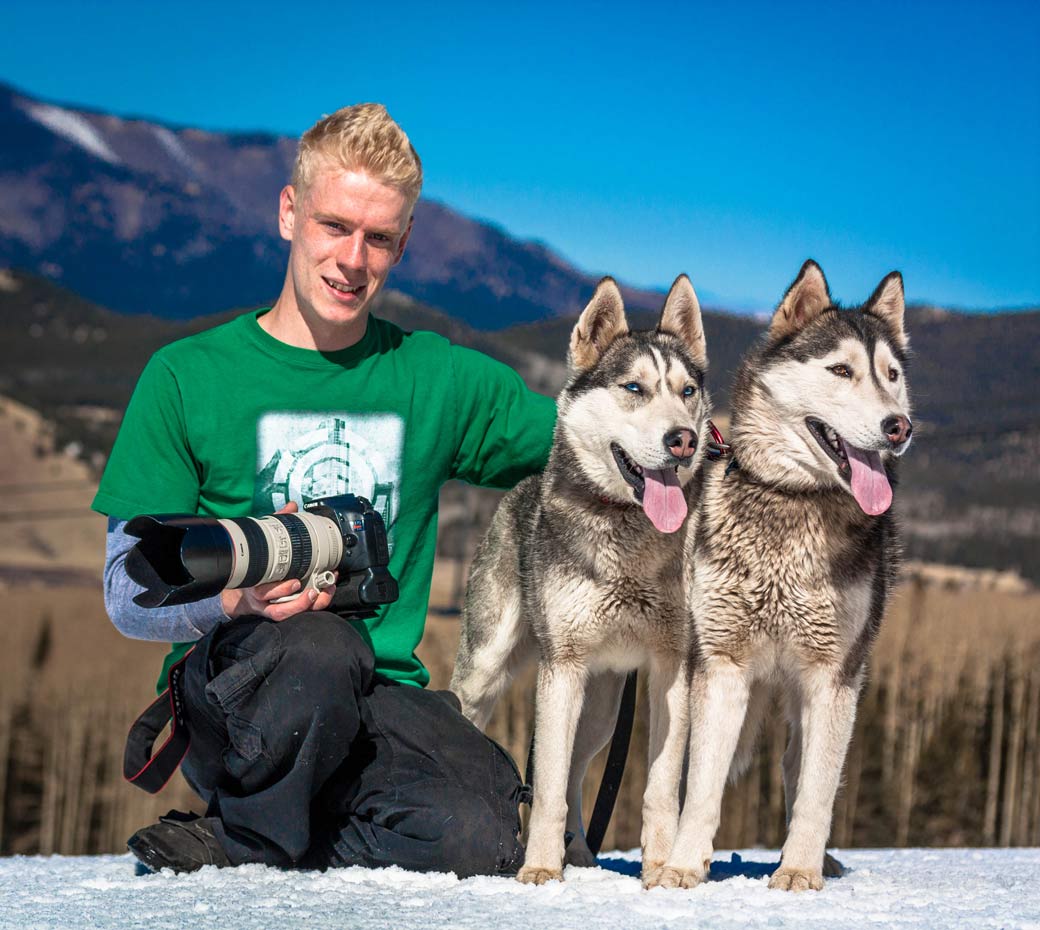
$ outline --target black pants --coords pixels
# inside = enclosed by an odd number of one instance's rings
[[[523,789],[511,757],[464,718],[453,695],[393,683],[374,674],[373,654],[355,630],[335,614],[311,612],[278,623],[254,616],[223,624],[199,641],[185,666],[184,692],[191,746],[183,767],[186,778],[209,805],[208,815],[220,818],[219,838],[233,863],[258,862],[284,867],[397,866],[420,871],[455,871],[459,876],[515,873],[522,863],[518,808]]]

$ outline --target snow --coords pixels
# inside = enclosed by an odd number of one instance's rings
[[[33,103],[26,106],[26,111],[32,118],[68,140],[98,157],[113,164],[120,164],[120,160],[101,135],[82,115],[51,105]]]
[[[180,139],[171,131],[167,128],[162,126],[154,126],[153,131],[157,139],[170,156],[183,167],[193,173],[197,172],[197,167],[194,161],[183,145]]]
[[[751,927],[841,930],[845,928],[990,928],[1008,930],[1040,930],[1040,849],[972,850],[911,849],[907,850],[848,850],[837,854],[851,870],[844,878],[828,880],[822,893],[769,891],[766,877],[776,864],[776,853],[759,850],[716,854],[711,881],[696,889],[643,891],[637,878],[638,852],[601,856],[601,869],[568,868],[565,881],[534,888],[509,879],[480,877],[459,881],[453,875],[353,868],[327,872],[284,872],[256,865],[223,870],[208,867],[195,874],[136,874],[132,856],[0,858],[0,928],[49,930],[147,928],[151,930],[225,927],[378,930],[421,930],[508,927],[518,930],[577,930],[665,928],[708,930]]]

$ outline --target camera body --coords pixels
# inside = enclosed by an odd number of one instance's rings
[[[301,513],[224,519],[185,514],[140,515],[127,522],[126,532],[140,539],[127,556],[126,566],[129,576],[145,589],[133,599],[139,606],[152,607],[181,604],[208,598],[227,588],[241,588],[294,578],[320,589],[332,583],[332,572],[337,572],[336,592],[329,609],[351,618],[371,617],[380,605],[398,600],[398,586],[388,569],[389,551],[384,520],[367,499],[349,493],[308,501]]]
[[[365,498],[347,494],[318,499],[304,504],[305,512],[333,521],[339,529],[344,541],[344,551],[336,570],[339,575],[336,594],[330,607],[333,611],[362,609],[364,605],[379,605],[396,601],[399,593],[396,581],[386,569],[390,558],[385,525],[382,517]]]

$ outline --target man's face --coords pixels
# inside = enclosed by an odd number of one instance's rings
[[[289,185],[281,193],[279,220],[281,236],[291,242],[289,266],[297,308],[310,327],[329,334],[357,330],[356,339],[363,335],[370,304],[385,282],[391,268],[401,259],[410,230],[411,205],[402,193],[362,171],[349,172],[335,166],[320,166],[307,188],[298,193]]]

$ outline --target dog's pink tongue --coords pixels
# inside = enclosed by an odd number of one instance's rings
[[[679,529],[687,514],[687,504],[674,467],[658,470],[644,469],[643,477],[645,482],[642,505],[646,514],[657,529],[665,533],[672,533]]]
[[[863,511],[869,515],[879,515],[885,512],[891,505],[893,497],[892,489],[878,452],[862,450],[842,440],[843,446],[851,468],[851,484],[853,495]]]

